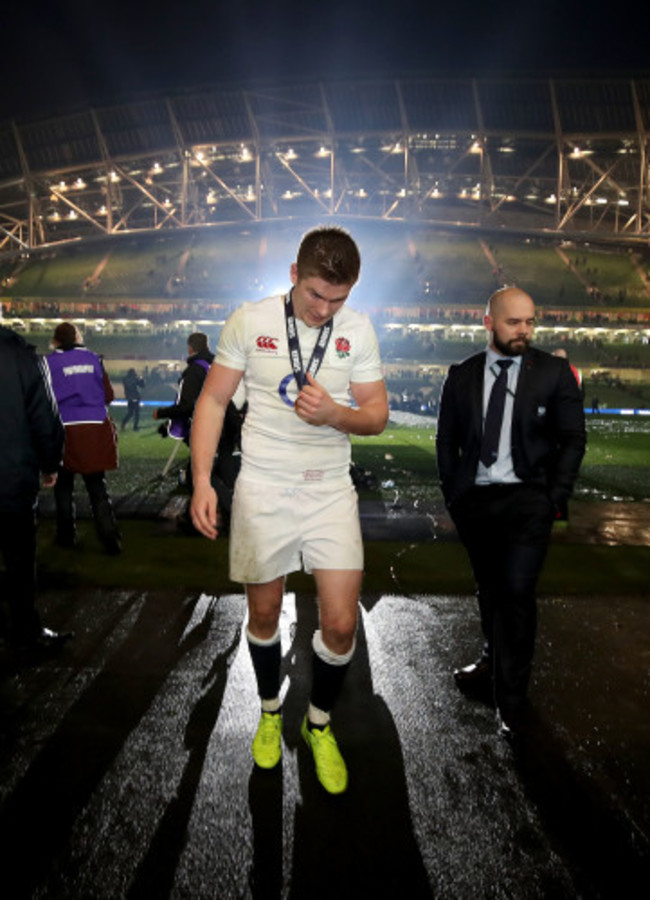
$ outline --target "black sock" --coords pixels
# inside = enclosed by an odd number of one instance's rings
[[[249,637],[248,644],[251,658],[257,681],[259,697],[263,700],[269,700],[278,697],[280,689],[281,644],[280,639],[271,644],[257,644],[252,642]]]
[[[325,712],[329,712],[333,708],[334,704],[340,693],[350,662],[339,665],[333,665],[322,660],[315,651],[312,651],[312,687],[310,701],[313,706]]]

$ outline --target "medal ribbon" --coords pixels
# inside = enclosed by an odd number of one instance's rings
[[[292,300],[292,291],[286,295],[284,306],[287,337],[291,364],[294,376],[299,390],[303,387],[306,380],[306,375],[303,364]],[[323,360],[333,328],[332,319],[328,319],[321,328],[307,367],[307,372],[315,378]]]

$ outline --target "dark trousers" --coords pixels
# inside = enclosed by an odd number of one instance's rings
[[[241,466],[241,456],[230,452],[217,454],[214,461],[211,474],[211,483],[217,494],[220,520],[219,525],[220,534],[225,535],[229,533],[235,482]],[[191,520],[189,503],[179,518],[179,525],[186,533],[195,535],[199,533],[195,528]],[[193,491],[193,481],[191,459],[185,470],[185,485],[191,495]]]
[[[217,493],[221,518],[222,532],[226,533],[229,529],[235,483],[241,467],[241,455],[230,452],[223,452],[218,454],[213,465],[211,476],[211,483]]]
[[[526,697],[534,649],[537,622],[536,585],[546,555],[554,517],[553,505],[542,489],[521,484],[474,487],[453,505],[452,514],[460,537],[468,552],[475,577],[482,629],[485,639],[483,654],[492,666],[496,706],[504,717],[515,716],[521,711]]]
[[[5,570],[1,593],[2,601],[7,604],[10,617],[11,636],[18,640],[34,638],[39,632],[41,627],[35,604],[36,585],[35,576],[36,542],[36,522],[35,511],[28,507],[22,510],[8,512],[0,510],[0,547],[4,560]]]
[[[124,429],[129,421],[133,418],[133,426],[134,430],[139,430],[140,406],[140,400],[136,399],[134,400],[127,400],[127,413],[122,422],[122,429]]]
[[[97,533],[102,543],[109,547],[120,537],[111,501],[107,489],[104,471],[82,475],[88,494]],[[73,544],[76,533],[75,521],[76,513],[73,494],[75,473],[60,467],[54,490],[57,526],[57,540],[63,544]]]

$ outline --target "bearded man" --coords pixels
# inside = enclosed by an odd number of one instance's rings
[[[495,702],[501,735],[512,740],[525,731],[527,694],[536,634],[536,584],[545,558],[554,520],[566,517],[566,509],[585,450],[586,439],[581,394],[567,361],[530,346],[535,322],[535,307],[531,296],[513,286],[496,291],[489,299],[484,322],[489,337],[488,348],[457,365],[451,366],[442,391],[437,434],[437,454],[440,482],[447,506],[470,558],[476,583],[484,645],[479,660],[454,672],[457,685],[462,692]]]

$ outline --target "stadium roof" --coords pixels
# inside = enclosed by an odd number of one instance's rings
[[[159,229],[304,216],[354,216],[556,233],[609,236],[624,240],[646,240],[650,229],[650,204],[647,155],[650,126],[650,79],[517,79],[412,78],[408,79],[298,83],[243,89],[203,89],[115,106],[88,109],[52,119],[0,125],[0,253],[24,251],[58,241],[144,229]]]

